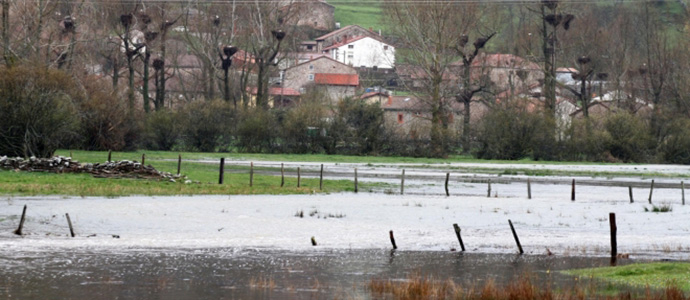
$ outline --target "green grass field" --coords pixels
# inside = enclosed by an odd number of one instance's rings
[[[686,292],[690,292],[690,263],[670,262],[658,263],[636,264],[623,266],[585,269],[566,271],[565,274],[598,279],[615,284],[626,285],[641,288],[663,289],[669,286],[674,286]]]
[[[333,0],[328,2],[335,6],[335,20],[340,23],[342,27],[349,25],[358,25],[366,29],[371,28],[374,30],[384,29],[382,22],[382,11],[379,0]]]

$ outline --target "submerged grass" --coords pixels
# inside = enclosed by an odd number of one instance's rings
[[[583,277],[599,279],[608,282],[616,284],[621,284],[643,288],[648,287],[658,289],[662,289],[670,286],[686,292],[690,292],[690,263],[670,262],[656,263],[634,264],[623,266],[585,269],[566,271],[564,273]]]
[[[496,300],[527,300],[590,299],[625,300],[638,299],[661,300],[684,300],[688,299],[680,288],[675,285],[666,285],[653,292],[649,287],[640,291],[600,290],[593,286],[581,286],[577,285],[567,289],[552,290],[550,283],[536,285],[530,276],[522,276],[505,286],[497,286],[493,280],[489,280],[482,286],[476,286],[463,287],[450,280],[438,280],[431,277],[426,277],[418,275],[413,275],[405,280],[386,280],[374,279],[370,281],[367,287],[374,299],[397,299],[402,300],[429,299]]]

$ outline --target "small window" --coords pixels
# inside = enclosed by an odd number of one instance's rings
[[[304,88],[299,88],[299,92],[303,94],[304,93],[306,92],[306,89]]]
[[[309,70],[313,70],[314,68],[314,66],[310,64],[309,66]]]
[[[313,48],[313,46],[312,45],[308,45],[307,48],[308,50],[312,50]]]
[[[308,77],[309,82],[310,81],[314,81],[314,74],[309,74]]]
[[[388,45],[384,45],[383,48],[384,50],[388,50],[389,46]]]
[[[354,47],[354,45],[348,45],[348,49],[353,49]]]
[[[397,120],[399,124],[402,124],[403,122],[403,114],[401,113],[399,113],[397,117]]]

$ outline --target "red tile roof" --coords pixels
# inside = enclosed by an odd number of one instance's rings
[[[353,86],[359,86],[359,76],[356,74],[335,74],[317,73],[314,77],[315,83],[319,84],[330,85]]]

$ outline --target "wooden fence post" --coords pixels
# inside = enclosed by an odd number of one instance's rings
[[[110,149],[108,152],[108,157],[107,162],[111,162],[112,152]]]
[[[681,185],[682,199],[682,205],[685,205],[685,196],[684,187],[684,183],[685,182],[681,181]]]
[[[461,230],[457,223],[454,223],[453,226],[457,237],[461,247],[461,250],[464,252],[466,250],[462,239],[461,236]]]
[[[576,194],[575,185],[575,179],[572,179],[572,183],[571,196],[571,201],[575,201]]]
[[[491,196],[491,178],[490,180],[489,178],[488,183],[487,198],[490,198]]]
[[[405,169],[402,170],[401,180],[401,184],[400,191],[401,195],[404,194],[404,190],[405,176]]]
[[[301,185],[301,176],[300,167],[297,167],[297,187],[299,188]]]
[[[449,179],[450,173],[447,173],[446,175],[445,184],[445,188],[446,196],[450,196],[449,191],[448,185],[449,183]]]
[[[182,158],[180,153],[178,156],[177,174],[179,176],[181,173],[181,166]]]
[[[225,158],[221,157],[223,158],[220,158],[219,176],[219,184],[223,184],[224,178],[224,170]]]
[[[68,223],[71,237],[75,237],[75,235],[72,224],[71,220],[68,213],[65,214],[65,215]]]
[[[358,179],[357,168],[354,168],[354,192],[357,193],[358,193]]]
[[[391,229],[389,233],[391,244],[392,242],[393,250],[396,250],[397,248],[397,246],[395,240],[394,235],[392,230]]]
[[[142,154],[141,162],[142,166],[145,165],[145,153]]]
[[[311,239],[312,246],[317,246],[317,241],[316,243],[315,237],[312,236]]]
[[[23,226],[25,221],[25,217],[27,209],[27,205],[24,205],[23,210],[18,229],[14,231],[15,234],[21,236],[22,234]]]
[[[281,182],[280,186],[281,188],[283,187],[285,182],[284,169],[284,163],[281,163]]]
[[[321,164],[320,169],[320,175],[319,186],[319,190],[322,190],[323,186],[323,174],[324,166],[325,165]]]
[[[527,187],[528,199],[531,199],[532,198],[531,191],[531,182],[529,177],[527,180]]]
[[[628,191],[629,189],[629,193],[630,203],[634,203],[633,194],[632,186],[629,186]]]
[[[616,222],[615,213],[610,213],[609,216],[610,223],[611,245],[611,255],[612,263],[614,263],[617,257],[617,237],[616,239],[617,229]]]
[[[252,187],[253,187],[254,168],[253,162],[250,162],[250,175],[249,186]]]
[[[511,220],[509,218],[509,224],[513,235],[519,250],[520,255],[521,254],[524,254],[524,252],[520,242],[517,234],[515,230]]]
[[[654,186],[654,179],[652,179],[651,184],[649,198],[648,200],[649,204],[652,204],[652,198]]]

